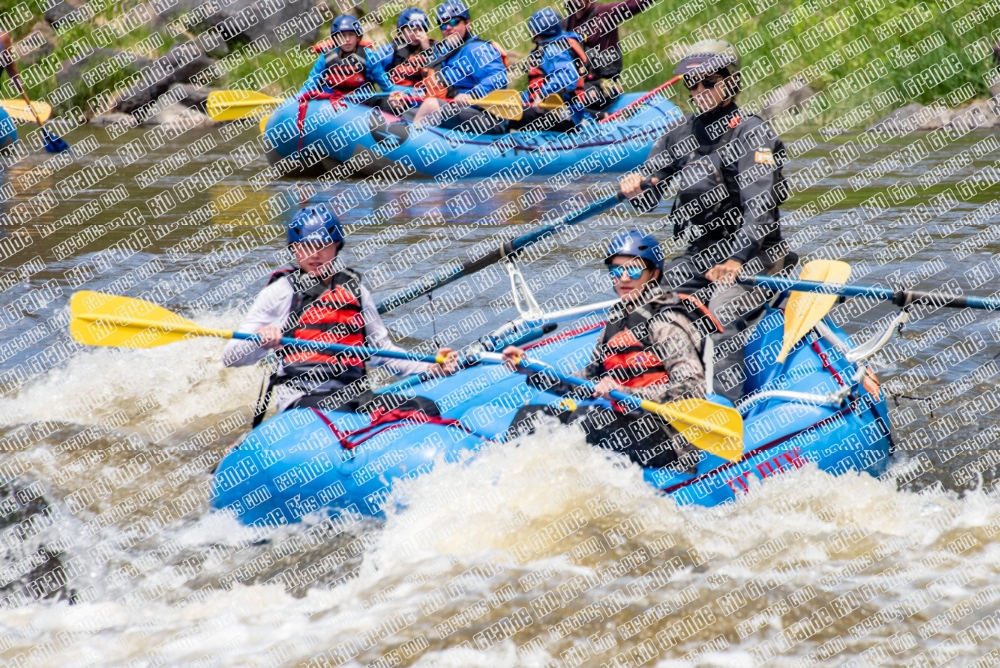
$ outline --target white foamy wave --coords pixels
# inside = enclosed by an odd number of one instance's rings
[[[618,638],[614,650],[606,639],[650,609],[669,611],[649,631],[649,639],[706,604],[715,611],[715,622],[684,641],[658,649],[660,666],[749,665],[753,649],[797,619],[831,607],[831,601],[849,591],[877,591],[879,596],[782,658],[789,661],[842,637],[835,663],[849,660],[899,630],[892,623],[857,632],[877,610],[890,609],[922,590],[937,592],[913,623],[914,627],[968,599],[983,604],[963,623],[917,639],[893,656],[901,661],[926,652],[996,606],[987,589],[1000,573],[995,527],[1000,525],[1000,499],[996,488],[979,489],[962,496],[933,487],[919,493],[897,490],[892,475],[881,481],[865,474],[831,476],[810,465],[766,480],[735,504],[720,508],[680,507],[645,484],[638,468],[587,444],[577,427],[546,426],[515,443],[492,445],[463,463],[440,463],[394,495],[398,503],[382,527],[368,525],[358,535],[368,547],[362,564],[344,582],[313,586],[296,598],[277,585],[235,583],[231,589],[175,581],[180,595],[165,596],[130,611],[116,600],[96,600],[75,605],[44,603],[0,612],[0,621],[17,642],[1,653],[6,659],[48,641],[61,648],[48,666],[88,661],[95,666],[120,666],[135,658],[161,665],[291,665],[310,662],[362,666],[381,658],[386,665],[449,666],[542,666],[584,642],[598,666],[637,642]],[[190,551],[255,537],[225,516],[212,515],[171,531],[171,539]],[[611,596],[620,597],[627,606],[599,627],[584,626],[576,636],[553,635],[550,630]],[[715,606],[718,598],[745,590],[753,582],[774,584],[762,605],[751,604],[725,616]],[[592,587],[567,596],[546,616],[538,617],[532,601],[582,581]],[[658,589],[630,593],[642,574],[677,563]],[[484,628],[511,628],[525,610],[533,619],[517,636],[489,643]],[[791,616],[763,607],[807,591],[813,594]],[[306,534],[309,524],[284,527],[268,535],[269,547]],[[249,551],[236,563],[206,565],[214,579],[262,554]],[[637,572],[616,570],[616,565],[640,553],[650,557]],[[932,585],[967,565],[971,570],[965,584]],[[996,638],[962,651],[973,657],[996,646]],[[902,584],[885,588],[885,569],[895,570]],[[868,568],[863,555],[878,552],[880,560]]]
[[[208,416],[231,413],[252,403],[260,386],[263,371],[256,367],[226,369],[221,363],[222,339],[195,338],[155,348],[134,350],[103,348],[83,349],[63,365],[49,370],[11,397],[0,399],[0,415],[6,415],[20,423],[47,420],[83,425],[96,424],[124,411],[130,423],[164,419],[181,425]],[[238,323],[238,314],[226,314],[202,318],[200,324],[210,327],[230,328]]]

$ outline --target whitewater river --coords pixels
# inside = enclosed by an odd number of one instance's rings
[[[374,190],[338,186],[317,192],[288,180],[267,183],[264,159],[250,150],[256,131],[224,136],[220,129],[192,131],[153,150],[141,130],[113,139],[104,129],[82,128],[68,136],[79,154],[64,167],[37,151],[0,173],[4,193],[0,307],[0,550],[0,658],[15,666],[641,666],[974,665],[1000,662],[1000,488],[995,488],[1000,324],[994,314],[944,309],[911,323],[875,367],[886,389],[900,395],[891,412],[898,450],[889,476],[830,476],[808,466],[753,487],[742,503],[722,508],[679,507],[643,484],[640,471],[587,446],[578,431],[546,432],[486,450],[468,465],[440,466],[407,490],[407,509],[382,521],[309,522],[256,533],[209,509],[210,471],[220,454],[245,434],[264,369],[223,369],[219,340],[202,339],[141,351],[82,348],[67,335],[68,298],[78,288],[149,298],[200,323],[233,329],[269,272],[283,265],[281,225],[304,197],[333,204],[350,227],[345,263],[365,273],[375,295],[386,295],[490,239],[589,200],[601,179],[588,177],[559,189],[544,179],[515,184],[405,182]],[[932,287],[947,282],[973,294],[989,294],[1000,288],[1000,245],[989,240],[1000,211],[989,204],[1000,192],[972,175],[1000,159],[998,136],[977,131],[942,145],[922,134],[930,156],[909,168],[885,160],[916,138],[896,139],[855,157],[841,147],[855,135],[829,139],[815,132],[794,134],[794,158],[786,171],[801,188],[784,210],[812,211],[787,218],[786,236],[803,255],[824,247],[853,265],[857,282]],[[516,316],[499,270],[400,308],[385,318],[400,345],[411,347],[432,339],[457,346]],[[540,303],[564,304],[611,295],[596,248],[627,219],[607,216],[583,226],[580,237],[535,258],[523,270]],[[834,313],[852,334],[893,314],[893,307],[848,301]],[[206,168],[226,177],[207,189],[188,177]],[[542,547],[528,560],[516,546],[535,540]],[[570,516],[579,528],[567,535],[554,521]],[[642,223],[667,214],[666,203]]]

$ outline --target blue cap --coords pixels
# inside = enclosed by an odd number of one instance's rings
[[[648,261],[655,269],[663,271],[663,252],[655,237],[636,231],[631,231],[624,233],[620,233],[613,238],[608,248],[605,263],[609,264],[612,257],[617,256],[639,257]]]
[[[345,14],[334,19],[331,25],[331,36],[341,32],[353,32],[362,38],[363,34],[363,29],[359,20],[353,16]]]
[[[546,7],[537,11],[530,16],[528,20],[528,27],[533,37],[538,36],[548,37],[558,35],[562,30],[562,24],[561,19],[554,9]]]
[[[419,9],[410,7],[401,12],[397,20],[397,30],[407,26],[412,26],[419,27],[426,31],[430,29],[430,22],[426,13]]]
[[[438,25],[441,25],[455,18],[460,18],[471,22],[471,15],[467,6],[459,0],[448,0],[448,1],[436,7],[435,12]]]
[[[288,246],[301,242],[328,244],[343,242],[344,238],[342,227],[333,212],[323,206],[310,206],[302,209],[295,214],[289,222],[286,229]]]

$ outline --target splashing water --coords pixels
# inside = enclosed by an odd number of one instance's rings
[[[962,496],[931,487],[920,493],[898,491],[895,480],[852,474],[833,477],[809,466],[760,482],[737,504],[719,508],[679,507],[644,483],[639,468],[586,444],[578,429],[548,425],[517,442],[491,446],[464,463],[446,464],[394,491],[386,521],[313,517],[299,525],[268,529],[246,528],[224,513],[208,513],[204,502],[158,531],[93,520],[170,470],[156,466],[88,511],[71,512],[73,491],[51,483],[59,472],[36,454],[37,469],[66,521],[54,533],[79,535],[63,554],[75,600],[41,600],[0,612],[0,656],[10,661],[29,656],[39,666],[202,665],[567,666],[592,665],[733,666],[839,664],[852,657],[900,663],[919,657],[941,664],[1000,650],[1000,642],[990,634],[998,607],[1000,492],[981,488]],[[196,354],[172,357],[176,371],[201,375],[186,399],[173,385],[129,384],[125,357],[102,359],[103,350],[76,359],[61,373],[67,397],[97,370],[122,377],[116,411],[152,392],[162,400],[155,419],[192,415],[203,421],[246,402],[250,392],[215,409],[198,390],[228,377],[215,361],[217,342],[198,342]],[[28,419],[43,414],[44,388],[60,385],[52,376],[12,400]],[[159,513],[198,486],[186,480],[140,511],[154,527]],[[164,348],[135,355],[170,355]],[[105,465],[86,476],[108,476]]]

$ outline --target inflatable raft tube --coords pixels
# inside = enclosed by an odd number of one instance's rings
[[[15,123],[8,113],[4,109],[0,108],[0,150],[13,144],[17,141],[18,137]]]
[[[515,180],[531,174],[550,175],[572,168],[572,175],[625,172],[641,165],[647,158],[653,143],[681,113],[675,104],[658,97],[641,107],[633,116],[603,124],[591,124],[566,134],[548,131],[513,132],[503,135],[479,135],[430,127],[414,131],[412,124],[388,113],[362,105],[341,101],[315,100],[307,103],[300,133],[298,101],[289,99],[266,119],[262,138],[270,165],[282,175],[316,177],[332,174],[336,178],[372,175],[381,172],[388,178],[435,178],[444,182],[469,177],[505,176]],[[608,111],[615,111],[638,99],[643,94],[629,94],[621,96]]]
[[[295,522],[305,514],[318,511],[379,516],[394,483],[432,470],[438,457],[455,462],[495,440],[503,440],[525,404],[557,406],[562,398],[526,385],[523,374],[510,373],[500,366],[483,364],[411,389],[411,393],[386,400],[390,407],[415,394],[441,414],[433,419],[378,419],[373,425],[368,415],[295,409],[281,413],[255,429],[221,461],[214,478],[213,506],[231,510],[246,524]],[[842,406],[819,405],[799,400],[775,398],[744,408],[744,457],[735,464],[705,453],[694,476],[665,469],[644,469],[645,481],[682,503],[712,506],[731,501],[749,489],[752,479],[762,479],[814,462],[827,472],[863,471],[876,476],[884,470],[893,447],[885,398],[871,383],[858,383]],[[826,338],[799,344],[783,364],[774,361],[783,335],[783,311],[769,309],[746,348],[747,366],[751,373],[744,386],[748,395],[767,389],[823,395],[853,381],[857,370]],[[554,365],[588,359],[600,329],[539,345],[531,350],[532,358]],[[831,322],[824,322],[848,346],[851,340]]]

